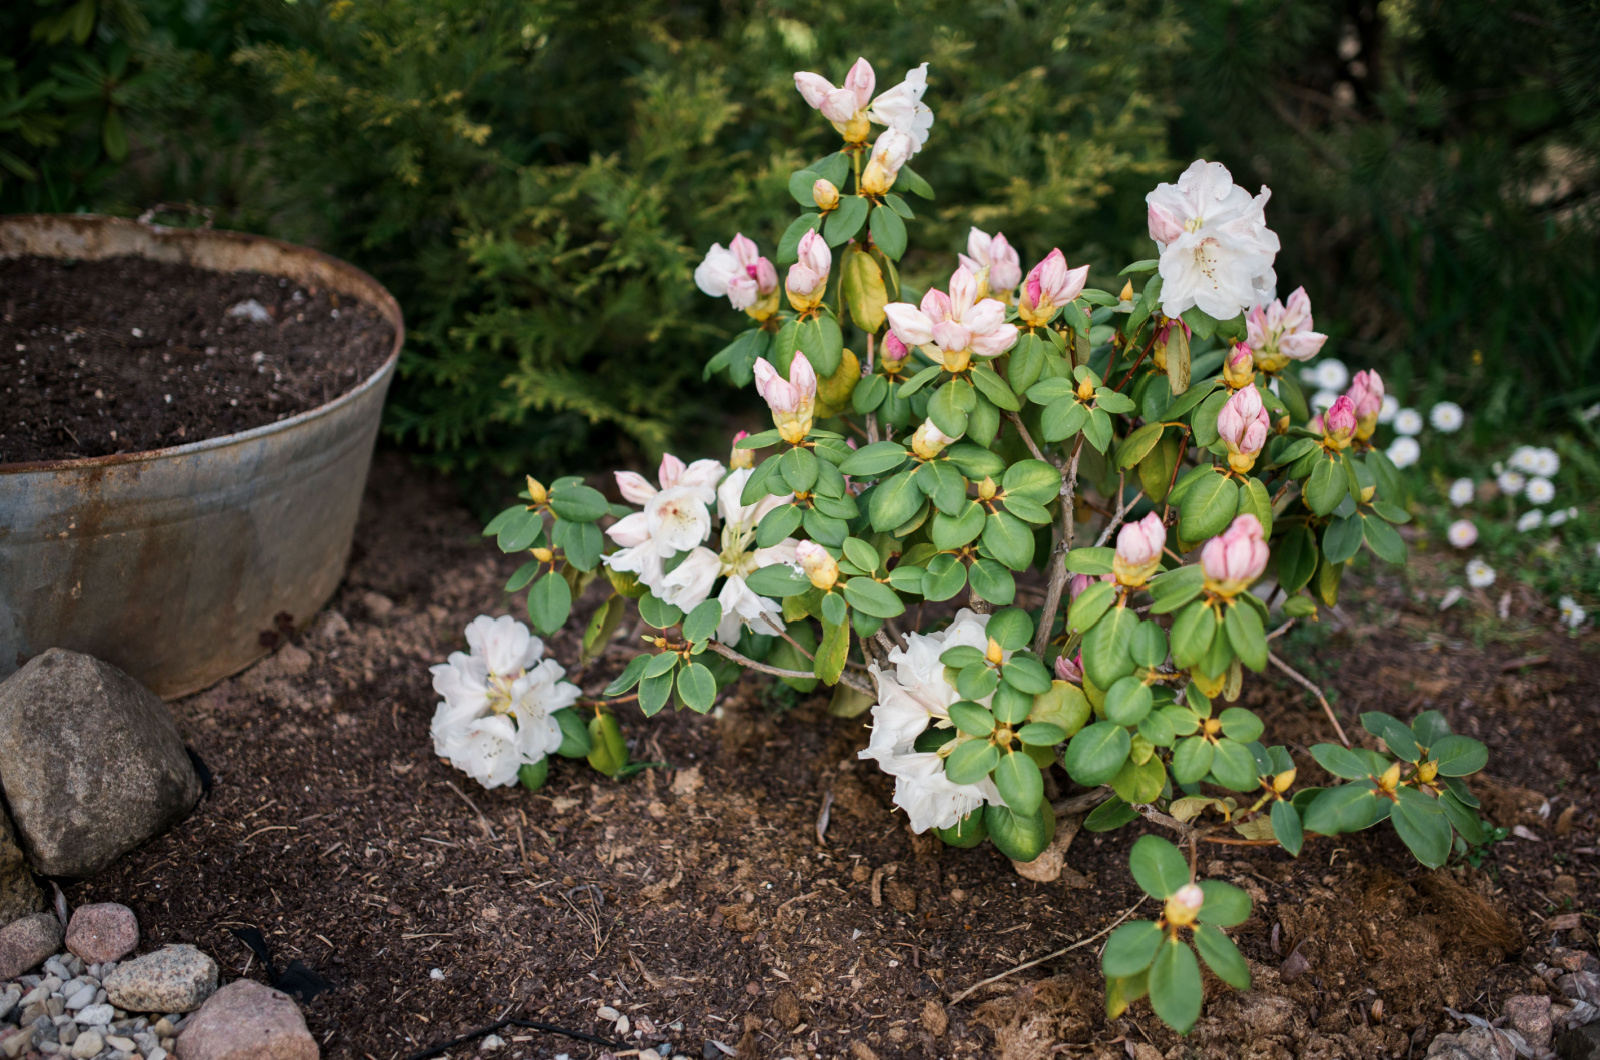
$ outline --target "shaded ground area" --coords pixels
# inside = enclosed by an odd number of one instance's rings
[[[1029,883],[991,848],[958,851],[910,834],[889,808],[890,783],[853,757],[866,738],[859,722],[828,718],[819,699],[791,707],[750,678],[726,695],[718,717],[618,711],[637,758],[670,763],[623,783],[605,781],[581,763],[558,762],[544,791],[484,791],[432,757],[426,731],[435,701],[426,667],[460,646],[462,626],[476,614],[516,611],[499,588],[516,564],[488,548],[448,486],[387,456],[376,464],[348,583],[303,638],[242,676],[175,705],[182,730],[218,776],[215,789],[186,824],[68,894],[73,902],[119,899],[137,910],[149,945],[191,940],[219,957],[226,977],[263,974],[227,928],[261,926],[283,962],[298,956],[337,984],[306,1011],[326,1056],[392,1060],[508,1013],[606,1034],[594,1011],[609,1004],[694,1058],[716,1039],[748,1057],[1096,1056],[1277,1058],[1420,1056],[1429,1036],[1451,1027],[1442,1007],[1494,1016],[1506,996],[1550,989],[1532,970],[1554,914],[1600,905],[1595,799],[1600,741],[1596,641],[1543,633],[1484,639],[1461,604],[1441,619],[1396,581],[1346,591],[1347,629],[1291,633],[1282,651],[1335,689],[1348,728],[1359,710],[1443,710],[1455,727],[1491,742],[1490,776],[1475,784],[1494,820],[1528,833],[1492,847],[1479,869],[1422,872],[1389,831],[1309,842],[1302,857],[1220,845],[1202,850],[1207,872],[1251,890],[1257,915],[1233,932],[1255,968],[1256,990],[1241,996],[1211,981],[1203,1021],[1182,1044],[1139,1003],[1121,1020],[1106,1022],[1094,944],[946,1002],[977,982],[1099,932],[1139,900],[1124,860],[1140,829],[1076,838],[1059,882]],[[1246,681],[1246,701],[1300,760],[1303,784],[1321,779],[1303,747],[1331,736],[1310,698],[1270,676]],[[594,1055],[593,1047],[528,1031],[495,1056]],[[602,687],[615,661],[572,676],[588,691]],[[570,665],[577,643],[565,633],[550,648]],[[834,795],[824,844],[816,828],[826,794]],[[1561,933],[1570,945],[1594,945],[1583,927]],[[1537,604],[1512,598],[1513,618]]]

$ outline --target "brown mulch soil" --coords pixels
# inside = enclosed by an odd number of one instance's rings
[[[391,353],[394,330],[372,307],[330,291],[302,288],[287,279],[255,273],[226,273],[129,257],[85,262],[23,256],[0,263],[0,464],[101,456],[173,446],[251,429],[315,408],[364,382]],[[259,323],[227,311],[253,299],[271,318]]]
[[[1346,630],[1282,648],[1335,689],[1348,727],[1359,710],[1443,710],[1457,728],[1492,743],[1491,771],[1474,782],[1494,820],[1536,836],[1494,845],[1480,869],[1420,870],[1389,829],[1307,843],[1304,855],[1219,845],[1201,850],[1204,871],[1250,890],[1257,914],[1232,932],[1254,967],[1255,989],[1242,995],[1209,980],[1206,1013],[1190,1038],[1180,1041],[1141,1004],[1108,1022],[1093,943],[949,1002],[974,983],[1098,933],[1140,899],[1124,860],[1141,827],[1075,838],[1058,882],[1030,883],[990,847],[959,851],[908,833],[886,777],[854,758],[866,738],[861,722],[829,718],[820,696],[790,708],[751,677],[726,694],[714,716],[618,710],[636,758],[670,763],[624,782],[605,781],[580,762],[557,761],[543,791],[483,790],[432,756],[427,731],[435,701],[426,667],[461,646],[461,628],[476,614],[517,612],[501,586],[516,563],[489,546],[451,488],[387,455],[377,462],[348,582],[306,634],[255,669],[173,706],[186,736],[217,775],[215,787],[188,822],[67,893],[71,902],[122,900],[137,910],[146,946],[192,941],[219,958],[226,978],[263,975],[227,928],[259,925],[284,963],[298,957],[336,983],[305,1015],[326,1056],[391,1060],[510,1014],[607,1035],[594,1010],[608,1003],[696,1058],[711,1038],[747,1057],[1086,1057],[1333,1058],[1421,1056],[1431,1035],[1453,1027],[1443,1007],[1495,1017],[1507,996],[1550,989],[1531,967],[1550,940],[1547,918],[1599,905],[1597,640],[1538,632],[1478,645],[1462,633],[1465,606],[1438,618],[1395,581],[1345,586]],[[1326,720],[1302,691],[1269,675],[1246,681],[1246,701],[1295,752],[1306,785],[1320,778],[1304,747],[1330,738]],[[509,1032],[501,1057],[595,1056],[595,1047],[531,1031]],[[574,676],[589,691],[603,686],[614,662]],[[553,637],[553,655],[572,665],[576,633]],[[1563,943],[1594,949],[1581,927],[1560,933]],[[818,814],[833,794],[825,844],[818,839]]]

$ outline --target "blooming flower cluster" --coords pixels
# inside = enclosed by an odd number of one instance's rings
[[[1222,321],[1273,298],[1277,280],[1272,265],[1281,246],[1277,235],[1267,228],[1264,211],[1272,193],[1264,186],[1256,197],[1233,182],[1230,171],[1222,164],[1200,160],[1192,163],[1175,184],[1162,183],[1146,197],[1149,235],[1160,247],[1162,313],[1175,319],[1193,306]],[[1259,345],[1252,336],[1248,343],[1264,355],[1291,358],[1313,340],[1299,334],[1301,327],[1310,329],[1309,308],[1301,318],[1277,302],[1260,317],[1264,329]]]
[[[446,663],[431,667],[434,690],[442,696],[430,726],[435,752],[487,788],[513,784],[522,767],[536,765],[561,746],[563,737],[554,713],[572,705],[579,697],[579,688],[563,679],[566,670],[552,659],[543,659],[544,644],[521,623],[507,616],[479,616],[464,631],[471,652],[453,652]]]

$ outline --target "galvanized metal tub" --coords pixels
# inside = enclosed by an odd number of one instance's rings
[[[113,663],[168,699],[194,692],[244,668],[265,654],[285,615],[301,626],[330,598],[343,575],[384,401],[404,337],[402,315],[393,297],[364,271],[319,252],[258,236],[205,229],[170,229],[107,216],[21,215],[0,218],[0,259],[31,255],[92,260],[128,255],[220,271],[256,271],[334,290],[374,306],[395,328],[394,348],[382,367],[349,393],[314,410],[248,431],[149,452],[50,462],[0,464],[0,679],[51,646],[87,652]]]

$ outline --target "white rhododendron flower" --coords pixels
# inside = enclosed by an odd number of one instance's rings
[[[515,782],[520,766],[535,764],[560,747],[563,735],[553,713],[574,704],[580,693],[576,686],[561,679],[566,671],[554,660],[543,659],[543,642],[510,616],[493,618],[482,614],[465,629],[470,653],[453,652],[446,663],[431,667],[434,690],[445,698],[437,705],[430,729],[436,753],[489,789]]]
[[[1544,523],[1544,512],[1539,509],[1532,509],[1518,518],[1516,525],[1517,531],[1525,533],[1542,527]]]
[[[1264,186],[1256,197],[1233,183],[1230,172],[1222,164],[1197,160],[1173,184],[1163,183],[1146,196],[1149,234],[1160,247],[1162,313],[1173,319],[1195,306],[1218,320],[1227,320],[1274,297],[1277,278],[1272,266],[1280,246],[1278,236],[1266,227],[1264,209],[1272,193]]]
[[[1478,530],[1475,524],[1470,520],[1462,519],[1451,523],[1447,530],[1447,538],[1452,545],[1457,548],[1468,548],[1478,540]]]
[[[907,72],[902,82],[886,91],[873,100],[867,113],[872,121],[908,135],[914,143],[913,154],[925,147],[934,119],[932,111],[923,101],[927,86],[927,62]]]
[[[1475,493],[1475,486],[1472,479],[1464,477],[1453,481],[1448,491],[1449,502],[1456,507],[1461,507],[1471,502]]]
[[[1514,496],[1521,493],[1526,483],[1526,477],[1518,471],[1506,470],[1498,473],[1496,483],[1501,492],[1508,496]]]
[[[694,278],[701,292],[714,297],[726,296],[734,309],[745,310],[755,306],[760,298],[777,293],[777,273],[770,260],[761,256],[755,242],[737,233],[726,250],[719,244],[713,244],[702,263],[696,268]]]
[[[936,752],[916,752],[914,740],[931,726],[950,728],[948,707],[962,698],[945,678],[940,656],[950,648],[965,645],[985,651],[988,643],[986,628],[989,617],[962,608],[946,630],[930,634],[909,633],[888,655],[889,668],[881,670],[875,662],[869,668],[877,686],[879,702],[872,707],[873,728],[867,748],[858,757],[877,761],[883,771],[896,778],[894,804],[907,812],[913,832],[921,833],[932,827],[949,828],[985,804],[1005,805],[997,789],[988,777],[975,784],[955,785],[945,777],[942,758]],[[990,696],[978,702],[987,706]]]
[[[1442,401],[1433,406],[1429,414],[1429,421],[1434,428],[1446,433],[1453,433],[1461,427],[1464,421],[1464,413],[1460,406],[1454,402]]]
[[[1386,455],[1396,468],[1405,468],[1414,465],[1420,457],[1420,445],[1414,438],[1403,436],[1395,440],[1386,451]]]
[[[1555,490],[1553,485],[1548,479],[1541,477],[1534,477],[1528,480],[1525,490],[1525,496],[1532,504],[1541,505],[1551,502],[1555,496]]]
[[[1396,414],[1393,421],[1394,430],[1401,436],[1416,436],[1422,432],[1424,425],[1423,417],[1420,412],[1413,408],[1402,408]]]
[[[718,578],[727,578],[717,597],[723,616],[714,636],[719,642],[732,644],[738,641],[744,626],[761,635],[779,635],[785,630],[780,603],[751,591],[745,580],[755,570],[777,563],[794,565],[797,541],[789,537],[768,548],[753,548],[757,526],[766,513],[791,502],[794,494],[765,496],[749,506],[740,504],[741,494],[754,469],[744,468],[731,472],[717,489],[717,505],[722,524],[719,553],[700,545],[662,580],[657,596],[687,612],[709,598]]]
[[[1559,602],[1561,621],[1570,629],[1578,629],[1586,620],[1588,612],[1570,596],[1562,596]]]
[[[884,125],[909,137],[913,154],[924,146],[934,120],[933,111],[922,101],[927,88],[927,62],[909,71],[903,81],[873,99],[876,79],[872,66],[863,58],[859,58],[848,72],[843,86],[836,88],[826,78],[811,72],[794,73],[795,85],[809,105],[823,113],[844,135],[856,142],[865,141],[870,122]]]
[[[722,480],[726,468],[715,460],[703,459],[686,466],[680,459],[669,454],[662,459],[658,476],[659,490],[640,475],[630,471],[617,471],[616,480],[623,497],[631,503],[643,505],[643,510],[624,517],[605,531],[621,548],[602,560],[613,569],[637,574],[641,583],[654,590],[665,576],[664,561],[705,541],[712,527],[708,506],[715,501],[717,484]]]
[[[1393,395],[1385,394],[1378,415],[1378,423],[1383,424],[1388,424],[1393,422],[1401,407],[1398,398]]]
[[[1481,589],[1486,588],[1495,583],[1496,573],[1492,567],[1480,558],[1474,558],[1466,564],[1466,573],[1469,585],[1474,588]]]

